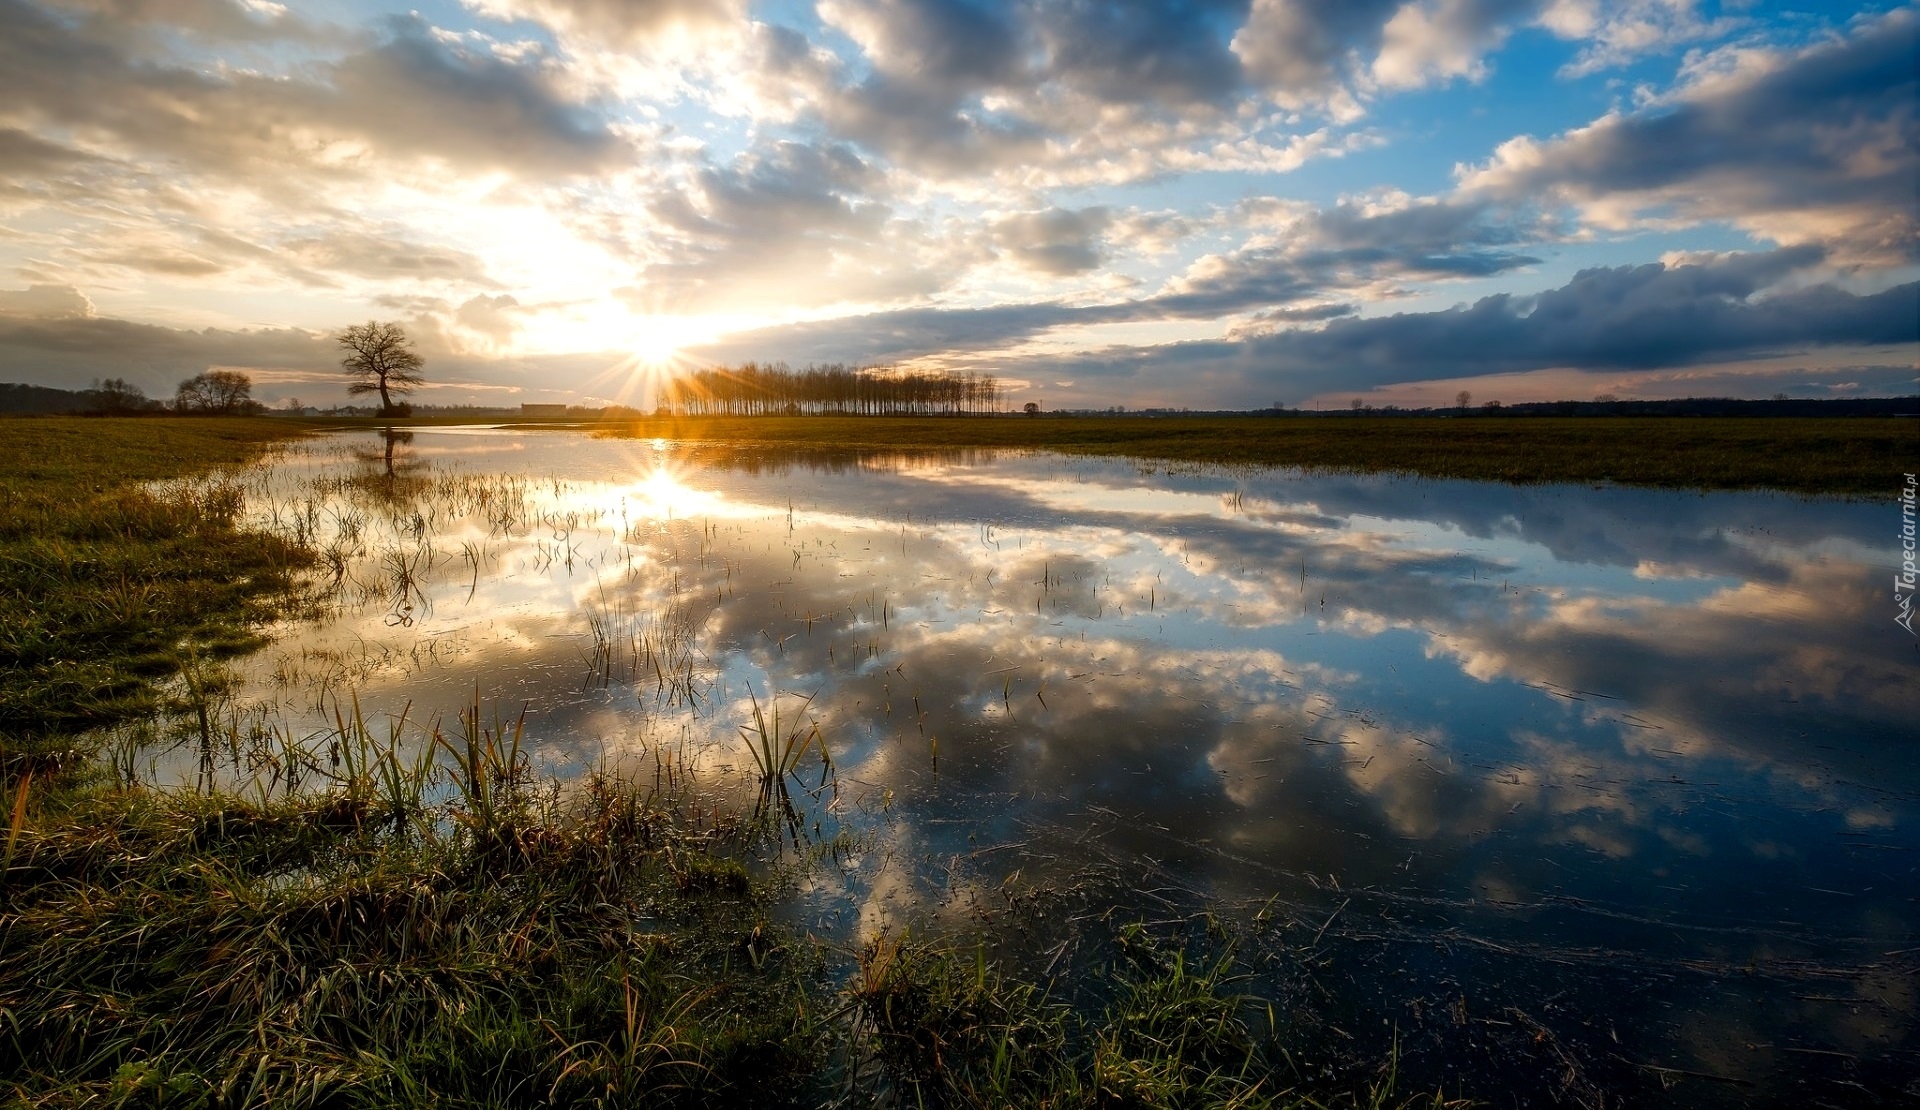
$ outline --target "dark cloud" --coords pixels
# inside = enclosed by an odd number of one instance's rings
[[[1248,20],[1232,39],[1232,47],[1251,76],[1267,88],[1295,97],[1322,97],[1342,80],[1344,63],[1350,53],[1376,51],[1385,22],[1400,5],[1400,0],[1254,0]]]
[[[1376,89],[1406,89],[1462,78],[1477,79],[1484,71],[1483,56],[1500,44],[1512,29],[1549,6],[1539,0],[1433,0],[1424,4],[1394,0],[1254,0],[1248,18],[1231,42],[1250,77],[1285,103],[1327,103],[1342,95],[1367,94]]]
[[[319,32],[286,10],[255,9],[234,0],[65,0],[61,7],[86,16],[93,33],[130,40],[153,33],[185,33],[220,42],[256,42],[293,36],[308,37]]]
[[[1258,309],[1266,320],[1322,320],[1354,311],[1310,302],[1386,280],[1483,276],[1531,264],[1538,260],[1498,249],[1523,237],[1517,227],[1494,220],[1485,205],[1454,206],[1443,202],[1409,202],[1402,208],[1364,211],[1347,204],[1300,216],[1279,235],[1280,242],[1204,258],[1160,291],[1137,300],[1090,305],[1047,302],[963,309],[915,308],[742,333],[700,349],[703,355],[720,360],[783,358],[798,361],[894,361],[923,356],[993,350],[1063,327],[1174,319],[1210,319]],[[1018,215],[995,225],[995,241],[1030,269],[1060,275],[1079,273],[1098,265],[1103,245],[1097,235],[1115,220],[1109,211],[1097,208],[1077,211],[1056,209]],[[1288,306],[1298,306],[1302,316],[1285,316]]]
[[[316,108],[336,110],[342,123],[376,139],[399,155],[421,153],[494,168],[539,173],[554,169],[587,170],[606,166],[623,153],[623,146],[592,107],[567,99],[539,58],[510,60],[487,51],[449,43],[418,17],[397,17],[389,22],[390,36],[372,48],[349,55],[332,68],[333,98],[319,98]]]
[[[1729,66],[1708,66],[1676,94],[1635,112],[1611,115],[1545,143],[1522,139],[1504,145],[1489,165],[1468,175],[1463,184],[1470,195],[1508,199],[1552,197],[1587,207],[1590,217],[1606,225],[1641,219],[1727,220],[1780,243],[1824,242],[1841,261],[1891,263],[1920,259],[1920,216],[1916,216],[1915,183],[1920,174],[1920,14],[1905,7],[1859,26],[1850,34],[1790,54],[1728,58]]]
[[[411,241],[402,229],[388,228],[381,232],[342,229],[285,241],[278,248],[313,269],[375,279],[432,280],[452,281],[470,285],[493,285],[485,276],[485,263],[477,256],[463,250]]]
[[[263,189],[288,188],[293,165],[320,177],[388,172],[438,158],[471,169],[500,169],[534,177],[573,174],[610,165],[626,148],[592,106],[567,99],[538,55],[511,60],[437,35],[417,17],[391,19],[382,38],[356,47],[330,63],[276,77],[240,69],[201,69],[102,32],[97,22],[73,21],[27,0],[0,0],[0,120],[40,136],[47,130],[85,129],[99,144],[173,163],[195,175],[225,175]],[[343,158],[343,142],[357,149]]]
[[[0,172],[15,181],[27,178],[35,178],[66,169],[74,165],[95,160],[91,155],[14,128],[0,128]]]
[[[873,68],[898,80],[924,86],[966,91],[1011,80],[1020,70],[1021,30],[1005,7],[975,0],[829,0],[821,5],[821,14],[858,40]]]
[[[1545,229],[1517,223],[1482,204],[1403,200],[1396,206],[1365,205],[1348,201],[1304,215],[1282,227],[1274,236],[1226,255],[1205,258],[1151,300],[1166,315],[1204,317],[1301,302],[1386,281],[1435,280],[1489,276],[1537,263],[1539,259],[1508,249],[1518,242],[1540,239]]]
[[[992,229],[995,244],[1027,269],[1052,276],[1069,276],[1098,268],[1104,261],[1103,235],[1113,223],[1113,213],[1103,206],[1077,210],[1054,208],[1036,212],[1018,213],[998,220]]]
[[[968,98],[943,87],[933,87],[881,73],[853,87],[825,92],[813,108],[833,134],[917,169],[958,176],[1043,157],[1050,131],[1038,121],[1003,112],[990,112],[974,107]]]
[[[1252,160],[1269,169],[1289,158],[1294,133],[1263,133],[1273,122],[1251,120],[1256,98],[1229,43],[1247,13],[1247,0],[1062,0],[993,5],[962,0],[840,0],[822,5],[822,17],[855,40],[862,54],[836,70],[797,63],[790,47],[762,43],[768,71],[805,89],[785,97],[832,134],[919,171],[958,178],[992,172],[1029,180],[1086,174],[1100,180],[1131,180],[1191,167],[1197,130],[1218,142],[1201,157]]]
[[[298,329],[202,330],[175,329],[77,313],[46,315],[42,304],[34,315],[0,316],[0,379],[73,388],[98,377],[123,377],[155,394],[170,392],[179,379],[213,367],[318,369],[334,367],[337,361],[324,337]],[[78,291],[67,290],[59,298],[71,304]]]
[[[1363,389],[1397,383],[1556,368],[1643,370],[1803,352],[1817,347],[1898,345],[1920,342],[1920,282],[1859,296],[1827,285],[1760,295],[1781,276],[1819,262],[1819,251],[1801,248],[1671,267],[1657,264],[1582,271],[1563,287],[1532,296],[1501,294],[1446,311],[1336,320],[1317,331],[1289,330],[1238,342],[1210,341],[1114,350],[1058,360],[1049,369],[1062,374],[1150,379],[1154,376],[1205,376],[1212,387],[1242,403],[1277,395],[1293,401],[1331,389]]]
[[[1068,0],[1038,7],[1034,21],[1049,54],[1049,71],[1075,88],[1106,102],[1132,102],[1150,97],[1161,102],[1185,105],[1226,103],[1246,89],[1239,59],[1229,50],[1226,30],[1244,20],[1248,0],[1140,0],[1126,4],[1112,0]]]

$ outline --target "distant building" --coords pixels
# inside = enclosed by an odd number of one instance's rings
[[[564,417],[568,415],[568,406],[564,404],[544,404],[522,403],[521,408],[521,415],[531,417]]]

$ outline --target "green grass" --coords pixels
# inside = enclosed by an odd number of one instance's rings
[[[1512,482],[1597,482],[1702,489],[1765,488],[1807,493],[1893,496],[1901,474],[1920,469],[1920,424],[1895,418],[1410,418],[1362,417],[1285,418],[1252,416],[1191,418],[886,418],[796,417],[655,419],[604,425],[602,434],[789,446],[910,450],[965,447],[1030,449],[1208,464],[1281,466]]]
[[[683,883],[677,876],[699,866],[712,875],[734,873],[703,838],[677,832],[623,789],[597,782],[578,812],[547,811],[523,799],[479,836],[472,810],[436,830],[374,821],[350,783],[326,794],[267,805],[226,797],[166,797],[150,791],[98,791],[44,799],[7,875],[10,903],[0,921],[0,1086],[25,1105],[431,1106],[788,1105],[819,1066],[809,973],[817,957],[765,921],[766,897],[744,883]]]
[[[281,421],[231,419],[130,420],[41,418],[0,420],[0,732],[16,756],[33,744],[154,711],[160,702],[159,684],[196,658],[218,658],[258,645],[257,624],[281,611],[292,574],[308,561],[308,554],[277,538],[238,529],[239,489],[218,481],[156,492],[141,483],[200,475],[250,462],[275,442],[302,431]]]

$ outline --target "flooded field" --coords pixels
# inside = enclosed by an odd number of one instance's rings
[[[1444,1087],[1498,1104],[1857,1105],[1864,1095],[1920,1097],[1918,653],[1886,603],[1893,518],[1885,505],[1792,497],[1191,469],[1036,455],[861,456],[755,450],[472,428],[333,435],[300,447],[245,480],[255,518],[322,551],[313,617],[276,628],[271,645],[207,680],[207,716],[253,749],[148,745],[117,756],[130,774],[272,791],[292,777],[273,751],[314,750],[357,712],[372,730],[413,737],[471,707],[521,733],[540,770],[562,784],[602,767],[721,805],[752,804],[765,759],[786,770],[793,922],[836,944],[904,930],[984,938],[998,958],[1063,992],[1129,928],[1229,931],[1306,1072],[1398,1050],[1405,1091]]]

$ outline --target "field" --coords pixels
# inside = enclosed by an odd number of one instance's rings
[[[1889,419],[1541,418],[1112,418],[1108,417],[960,418],[719,417],[646,420],[607,426],[607,434],[793,445],[903,449],[951,447],[1034,449],[1212,464],[1260,465],[1403,473],[1428,477],[1517,482],[1602,482],[1682,488],[1767,488],[1807,493],[1886,494],[1920,463],[1920,430],[1910,421]]]

